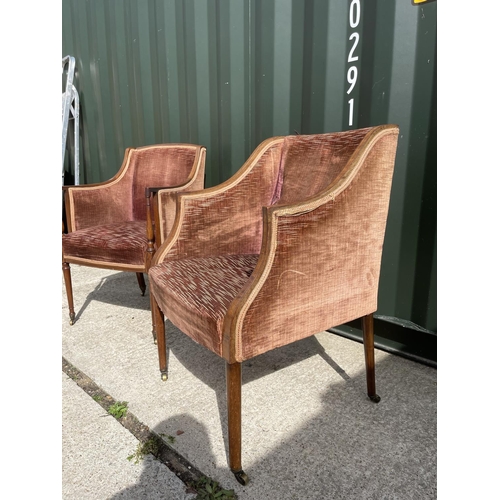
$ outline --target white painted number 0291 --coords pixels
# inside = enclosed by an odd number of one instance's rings
[[[350,4],[349,15],[350,28],[354,29],[358,27],[360,21],[361,11],[360,0],[352,0]],[[355,51],[359,43],[360,36],[358,32],[354,31],[349,37],[349,41],[353,41],[353,42],[348,55],[348,63],[353,63],[359,60],[358,55],[355,55]],[[347,81],[350,85],[347,91],[348,96],[354,90],[358,77],[358,69],[355,65],[351,65],[347,71]],[[353,125],[354,97],[348,100],[349,110],[349,126]]]

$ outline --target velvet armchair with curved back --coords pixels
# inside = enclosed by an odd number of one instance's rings
[[[173,193],[203,189],[206,149],[198,145],[172,143],[126,149],[122,166],[114,177],[107,181],[100,183],[75,186],[64,186],[66,223],[67,232],[62,234],[62,264],[69,309],[70,324],[74,324],[75,316],[70,264],[125,271],[135,272],[143,296],[146,288],[143,272],[147,274],[154,252],[169,229],[164,222],[161,232],[156,223],[158,193]],[[171,201],[162,207],[163,212],[175,211],[175,203]]]
[[[157,328],[160,370],[163,380],[167,380],[167,364],[164,316],[187,335],[225,360],[228,410],[229,466],[239,482],[246,485],[248,478],[241,465],[241,363],[255,356],[358,318],[363,318],[363,329],[368,397],[376,403],[381,399],[376,395],[373,329],[373,314],[376,310],[380,267],[399,128],[393,124],[335,133],[274,137],[263,142],[234,176],[219,186],[178,196],[176,216],[170,234],[154,256],[149,275],[151,302]]]

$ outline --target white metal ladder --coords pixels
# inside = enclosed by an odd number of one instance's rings
[[[67,68],[65,90],[62,95],[62,183],[64,186],[64,163],[67,139],[68,126],[70,118],[74,120],[74,167],[75,185],[79,185],[79,95],[73,83],[75,64],[75,58],[69,55],[62,58],[62,70],[63,76],[66,66]]]

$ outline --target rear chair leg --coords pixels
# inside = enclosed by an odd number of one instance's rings
[[[248,484],[249,479],[246,473],[242,470],[241,459],[241,363],[226,363],[227,408],[228,414],[229,461],[230,468],[238,482],[243,485]]]
[[[154,326],[156,329],[156,337],[158,350],[161,378],[163,381],[167,381],[168,377],[167,357],[164,315],[160,309],[152,293],[150,291],[151,300],[151,304]]]
[[[374,341],[373,314],[370,314],[363,317],[363,337],[365,357],[367,384],[367,392],[369,397],[373,402],[378,403],[381,398],[376,394],[375,377]]]
[[[145,294],[146,286],[144,277],[143,273],[138,273],[140,272],[136,273],[137,280],[141,291],[141,295],[144,296]]]
[[[73,297],[71,275],[70,267],[67,262],[63,262],[62,265],[63,274],[64,278],[68,304],[69,309],[70,325],[73,325],[75,321],[75,315]]]

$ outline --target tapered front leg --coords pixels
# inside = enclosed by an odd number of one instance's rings
[[[242,469],[241,458],[241,363],[226,363],[226,370],[227,400],[228,422],[229,456],[229,464],[231,470],[240,484],[247,485],[249,480],[248,477]]]
[[[162,380],[165,381],[168,379],[168,374],[166,346],[165,324],[164,315],[157,303],[152,293],[150,291],[153,326],[155,332],[158,350],[160,371]]]
[[[67,262],[63,262],[62,267],[65,284],[66,291],[69,310],[70,325],[73,325],[75,321],[75,315],[73,297],[72,289],[71,272],[69,264]]]
[[[363,337],[365,357],[367,384],[367,392],[369,397],[373,402],[378,403],[381,398],[376,394],[375,373],[374,341],[373,314],[370,314],[363,317]]]

